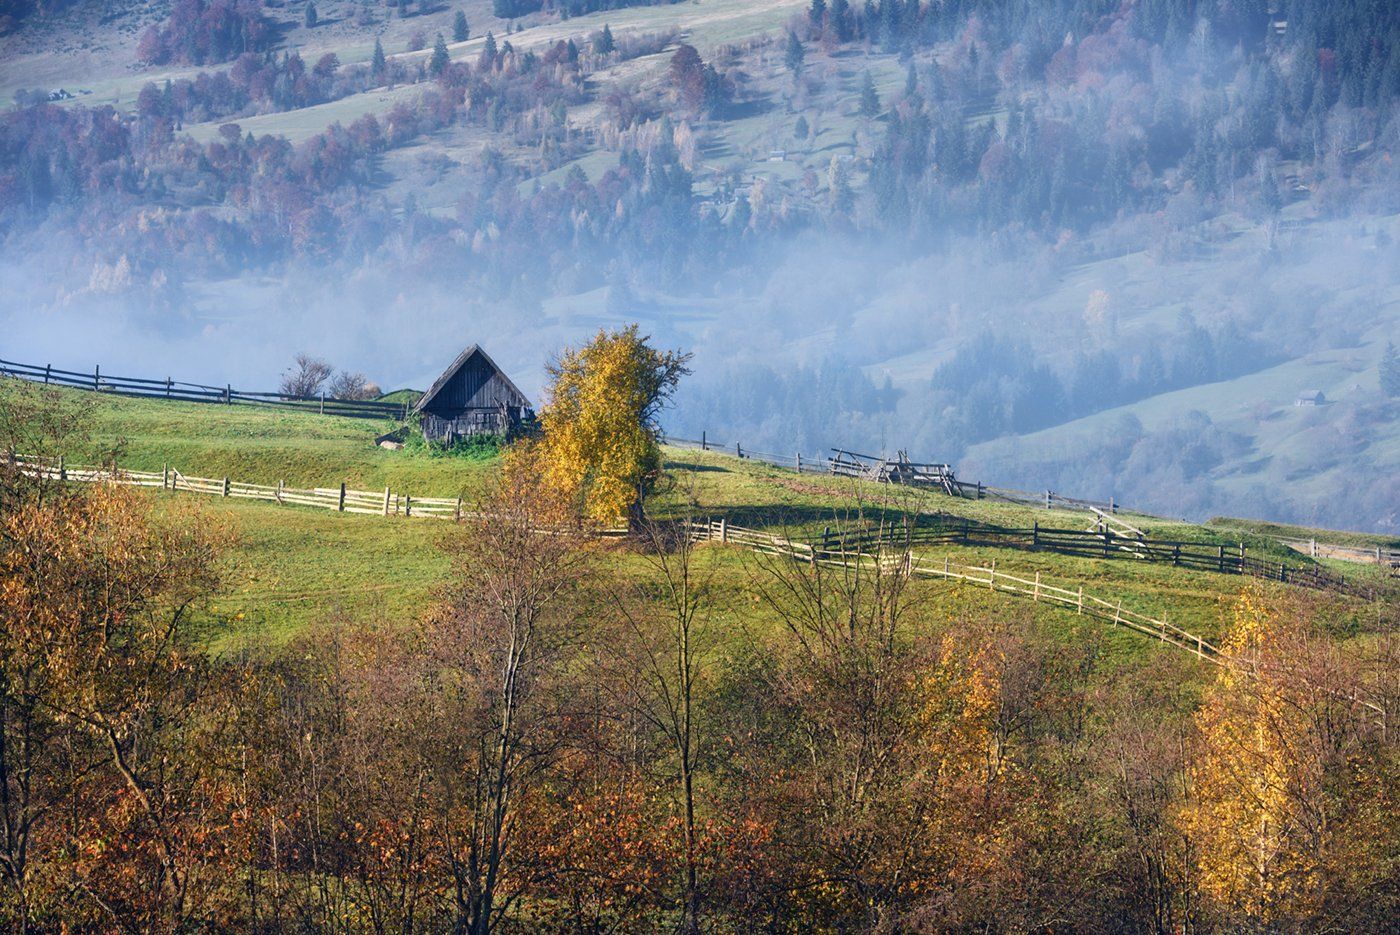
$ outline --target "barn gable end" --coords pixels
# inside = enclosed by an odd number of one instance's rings
[[[479,434],[505,434],[520,423],[534,417],[530,401],[478,345],[472,345],[462,352],[423,395],[415,407],[421,418],[425,439],[449,442],[461,437]]]

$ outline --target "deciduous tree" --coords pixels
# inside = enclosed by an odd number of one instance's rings
[[[578,504],[584,516],[596,522],[613,522],[625,516],[635,523],[642,518],[642,499],[660,472],[657,416],[688,371],[689,354],[653,349],[635,324],[616,332],[601,330],[584,348],[567,348],[550,368],[549,401],[542,414],[544,471],[548,484]]]

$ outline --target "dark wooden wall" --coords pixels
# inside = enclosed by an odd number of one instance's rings
[[[445,419],[454,419],[464,411],[471,409],[498,409],[502,406],[528,408],[528,401],[510,387],[505,379],[479,355],[473,355],[449,381],[432,401],[424,408],[424,412]]]

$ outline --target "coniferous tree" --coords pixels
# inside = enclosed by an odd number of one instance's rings
[[[429,73],[435,77],[441,74],[451,62],[450,56],[442,34],[437,33],[433,51],[429,63]]]
[[[859,113],[866,118],[877,116],[880,111],[880,100],[870,72],[866,71],[863,76],[863,81],[860,96]]]
[[[795,79],[801,76],[805,57],[805,49],[794,31],[789,31],[787,37],[787,44],[785,56],[785,63],[788,70]]]
[[[826,15],[827,8],[825,0],[812,0],[808,13],[808,18],[812,27],[819,30],[823,27]]]
[[[309,0],[305,8],[304,15],[304,24],[307,29],[314,28],[318,22],[318,15],[314,0]]]
[[[380,39],[376,38],[371,64],[371,74],[375,80],[380,81],[385,77],[387,70],[387,60]]]
[[[478,60],[478,70],[489,70],[494,68],[495,60],[498,54],[498,48],[492,32],[488,31],[483,47]]]
[[[1400,397],[1400,356],[1393,342],[1388,341],[1380,365],[1380,386],[1383,393],[1391,397]]]
[[[470,31],[468,21],[464,11],[459,9],[455,14],[453,26],[453,36],[454,42],[464,42],[468,40],[470,36]]]
[[[593,50],[596,54],[605,55],[612,53],[615,49],[615,41],[609,25],[605,23],[603,29],[595,38],[593,44]]]
[[[838,41],[843,42],[849,41],[854,35],[852,16],[848,0],[832,0],[829,10],[828,20],[835,30]]]

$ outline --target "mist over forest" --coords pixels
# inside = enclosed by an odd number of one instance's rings
[[[1400,119],[1400,7],[1354,0],[958,0],[761,4],[762,28],[672,28],[647,4],[470,4],[464,36],[447,8],[326,2],[316,23],[298,7],[186,0],[158,7],[83,1],[16,5],[4,24],[0,85],[14,101],[0,117],[0,358],[270,390],[295,352],[313,352],[389,388],[425,386],[460,347],[479,340],[533,394],[558,348],[610,324],[639,320],[659,344],[693,350],[695,375],[665,419],[669,432],[818,457],[834,446],[953,463],[969,479],[1118,500],[1173,516],[1254,515],[1379,531],[1400,529],[1400,403],[1384,378],[1387,341],[1400,340]],[[71,100],[39,82],[69,69]],[[1321,389],[1327,405],[1303,412],[1297,396]],[[715,3],[715,16],[749,16],[744,4]],[[100,46],[89,35],[97,23],[119,25]]]

